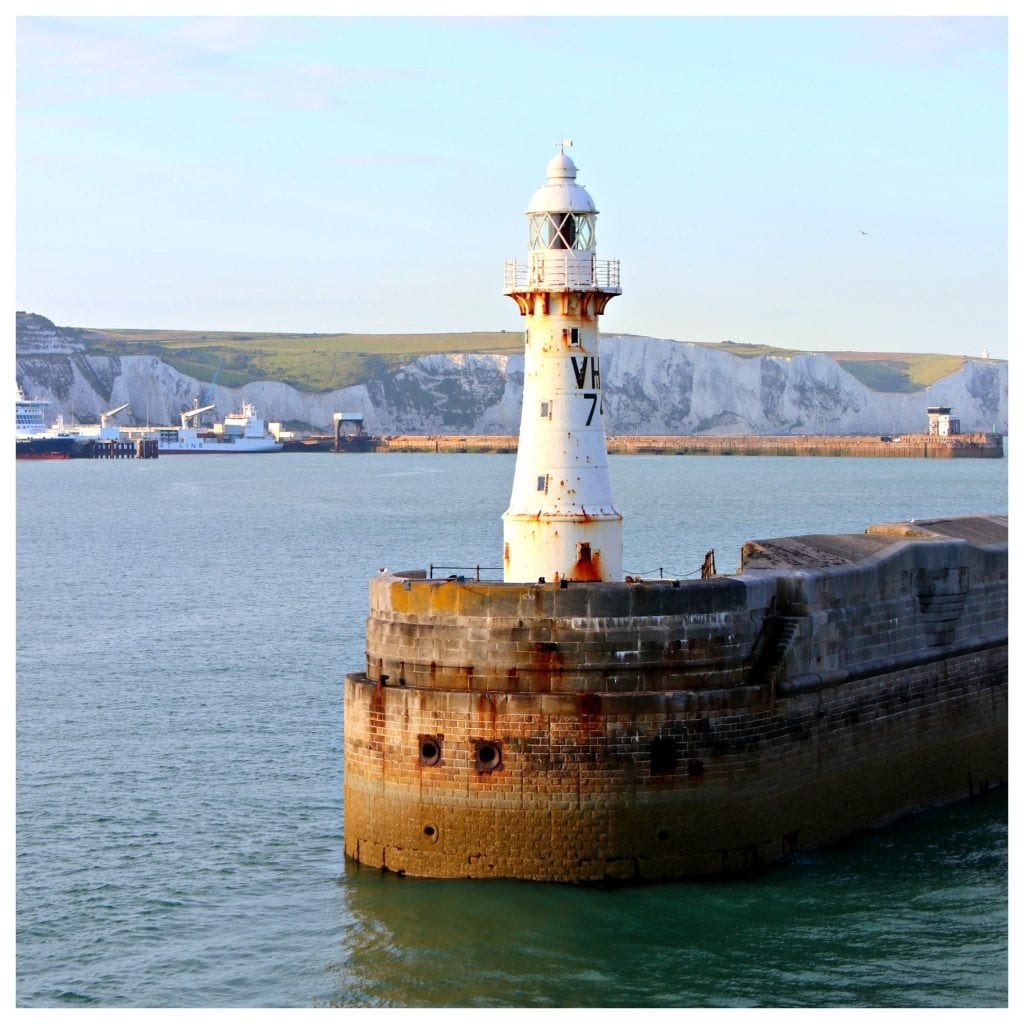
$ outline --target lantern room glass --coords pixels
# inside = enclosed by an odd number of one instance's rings
[[[529,250],[584,250],[593,248],[595,237],[595,217],[593,213],[576,214],[565,212],[546,212],[529,215]]]

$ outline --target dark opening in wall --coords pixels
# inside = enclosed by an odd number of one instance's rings
[[[490,772],[500,769],[502,765],[502,749],[501,742],[497,740],[479,740],[474,740],[475,754],[475,767],[478,772]]]
[[[437,735],[420,734],[418,738],[419,744],[419,765],[424,766],[430,766],[437,765],[441,759],[443,736]]]
[[[675,771],[678,759],[677,741],[672,736],[658,736],[651,741],[650,758],[650,766],[651,774],[668,774]]]

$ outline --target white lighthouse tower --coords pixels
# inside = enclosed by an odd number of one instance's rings
[[[596,208],[588,192],[576,182],[577,168],[564,151],[571,141],[563,141],[547,168],[547,180],[533,195],[528,207],[529,261],[506,260],[504,289],[526,318],[523,404],[517,459],[510,505],[504,515],[504,582],[555,582],[563,580],[622,581],[622,517],[613,504],[605,435],[598,344],[598,318],[612,297],[621,293],[618,261],[597,261],[595,246]]]

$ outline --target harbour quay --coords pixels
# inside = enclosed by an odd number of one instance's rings
[[[607,435],[608,454],[797,456],[932,458],[1004,458],[1003,437],[997,433],[974,433],[943,437],[921,433],[890,437],[875,435],[614,435]],[[428,452],[443,453],[462,452],[513,453],[518,451],[518,437],[514,435],[468,435],[399,435],[374,438],[364,450],[383,452]]]

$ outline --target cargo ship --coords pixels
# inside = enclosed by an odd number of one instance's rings
[[[155,430],[160,455],[187,454],[236,454],[278,452],[284,447],[267,429],[263,419],[258,416],[252,403],[243,402],[239,410],[226,416],[223,422],[215,424],[212,430],[201,429],[193,424],[201,414],[214,409],[214,405],[197,407],[182,413],[180,427],[162,427]]]

